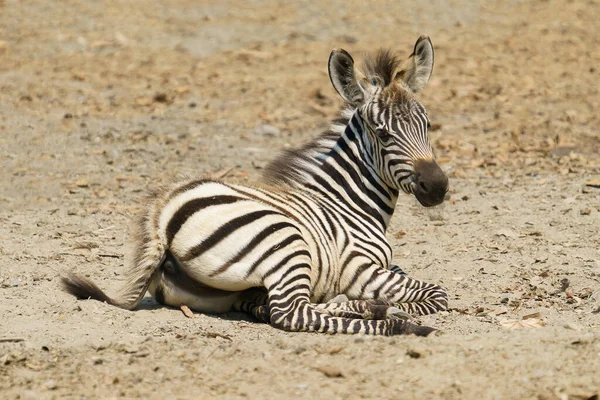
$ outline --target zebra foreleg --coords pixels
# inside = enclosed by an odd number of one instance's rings
[[[413,315],[426,315],[435,313],[439,311],[446,310],[448,306],[448,296],[445,290],[441,286],[429,283],[419,280],[374,265],[360,275],[370,278],[366,281],[362,281],[358,280],[350,287],[345,291],[349,298],[369,300],[368,299],[380,300],[391,302],[394,306],[407,313]]]
[[[390,271],[403,276],[407,276],[407,273],[397,265],[396,264],[392,264],[389,269]]]
[[[414,334],[422,336],[427,336],[436,330],[432,328],[417,325],[402,319],[373,319],[351,318],[332,316],[310,303],[310,263],[304,263],[289,267],[281,266],[275,267],[279,274],[273,273],[264,280],[269,294],[268,304],[270,315],[270,322],[274,327],[289,331],[301,331],[318,332],[334,334],[338,333],[353,334],[385,335]]]
[[[319,304],[315,306],[319,309],[326,312],[330,315],[334,316],[350,318],[371,319],[379,320],[383,319],[398,318],[408,320],[412,319],[411,315],[394,306],[394,304],[390,302],[382,300],[354,300],[350,301],[334,302],[331,301],[325,304]]]

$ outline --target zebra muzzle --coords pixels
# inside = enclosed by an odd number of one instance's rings
[[[417,160],[414,164],[414,174],[416,182],[414,193],[415,196],[422,206],[429,207],[437,205],[442,203],[448,190],[448,178],[437,163],[433,160]]]

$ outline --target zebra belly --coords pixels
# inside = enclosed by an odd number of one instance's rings
[[[212,288],[190,279],[182,280],[181,274],[174,274],[161,270],[150,284],[149,291],[154,298],[160,303],[170,306],[177,307],[184,305],[195,311],[214,314],[224,313],[230,311],[234,302],[239,298],[242,293],[238,292],[225,291]]]

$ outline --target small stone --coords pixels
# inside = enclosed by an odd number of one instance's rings
[[[315,367],[315,371],[316,370],[322,373],[326,376],[331,378],[342,377],[344,377],[343,376],[342,372],[338,369],[334,367],[322,366],[318,367]]]
[[[270,136],[274,137],[275,136],[279,136],[280,132],[280,130],[276,127],[271,125],[265,124],[258,126],[255,131],[255,133],[261,135],[266,136]]]
[[[417,359],[421,358],[423,357],[423,353],[421,350],[415,349],[411,349],[407,350],[407,355],[412,358]]]
[[[35,392],[27,390],[23,392],[23,399],[28,400],[35,400],[38,398]]]
[[[297,347],[294,351],[295,354],[300,354],[306,351],[306,348],[304,347]]]
[[[0,365],[5,366],[3,365],[8,365],[10,363],[9,358],[9,354],[6,354],[1,357],[0,358]]]
[[[589,208],[584,208],[586,209],[581,209],[580,211],[580,215],[590,215],[591,213],[591,209]]]
[[[53,380],[48,380],[41,386],[47,390],[55,390],[57,387],[57,385],[55,381]]]
[[[91,360],[94,365],[99,365],[103,364],[103,360],[102,358],[97,356],[93,356],[92,358],[91,356]]]
[[[154,101],[160,103],[166,103],[169,101],[168,97],[166,93],[158,92],[160,93],[156,93],[153,98]]]

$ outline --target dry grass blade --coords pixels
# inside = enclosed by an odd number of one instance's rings
[[[181,305],[180,308],[184,315],[188,318],[196,318],[196,315],[190,310],[188,306],[184,305]]]
[[[12,343],[21,342],[25,340],[26,339],[20,338],[0,338],[0,343]]]
[[[202,335],[208,338],[221,338],[230,341],[232,341],[232,339],[230,336],[216,332],[206,332]]]
[[[333,367],[321,366],[319,367],[315,367],[314,369],[324,374],[325,376],[330,377],[343,377],[343,376],[342,372],[338,369]]]
[[[600,188],[600,178],[593,178],[585,182],[585,185],[590,187],[599,188]]]
[[[92,249],[99,248],[99,244],[89,241],[75,241],[71,247],[73,249],[87,249],[91,250]]]
[[[215,180],[221,179],[227,176],[233,169],[233,167],[227,167],[229,168],[225,168],[218,171],[213,172],[210,176],[211,179],[217,179]]]

